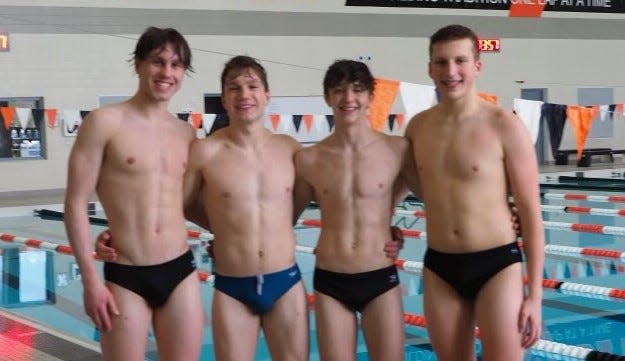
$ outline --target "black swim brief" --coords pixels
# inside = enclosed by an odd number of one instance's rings
[[[483,285],[499,272],[510,265],[518,262],[522,262],[522,253],[516,241],[503,246],[476,252],[466,253],[450,253],[440,252],[428,247],[424,257],[424,266],[439,276],[455,289],[462,297],[468,300],[474,300]]]
[[[366,305],[378,296],[399,285],[399,279],[396,267],[394,265],[384,268],[360,273],[350,274],[334,272],[316,268],[314,272],[314,289],[337,300],[353,311],[357,311],[362,312]]]
[[[196,269],[195,260],[191,249],[182,255],[174,259],[161,264],[142,266],[113,263],[106,262],[104,265],[104,276],[105,280],[114,283],[139,295],[146,300],[151,307],[155,308],[163,305],[174,290],[186,277]]]

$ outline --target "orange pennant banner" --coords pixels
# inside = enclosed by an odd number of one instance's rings
[[[45,111],[47,119],[47,123],[50,128],[55,128],[57,123],[57,109],[51,108],[47,109],[45,109]]]
[[[591,127],[591,123],[599,111],[598,107],[589,108],[581,106],[569,105],[567,108],[567,118],[570,122],[573,128],[576,137],[577,151],[577,160],[581,159],[582,154],[587,137]]]
[[[496,104],[498,103],[498,99],[497,95],[493,94],[480,92],[479,94],[478,92],[478,96],[484,100],[490,102],[494,104]]]
[[[2,107],[1,106],[0,111],[4,120],[4,125],[7,130],[10,128],[12,122],[15,115],[15,108],[13,107]]]
[[[280,115],[278,114],[270,114],[270,120],[272,124],[273,130],[276,131],[280,122]]]
[[[191,117],[192,127],[193,125],[194,129],[198,129],[201,127],[203,118],[202,119],[202,114],[197,112],[191,112]]]
[[[307,114],[302,116],[302,118],[307,131],[310,132],[312,127],[313,121],[313,115],[309,114]]]
[[[384,125],[388,122],[388,117],[399,90],[400,82],[395,80],[375,78],[375,80],[373,100],[370,105],[369,112],[369,121],[372,128],[378,131],[382,131],[384,129]]]
[[[404,114],[396,114],[396,118],[395,119],[400,128],[402,127],[405,120],[405,118]]]

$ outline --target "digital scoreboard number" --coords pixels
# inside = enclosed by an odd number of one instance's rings
[[[480,52],[499,52],[501,47],[501,42],[499,38],[486,38],[482,39],[479,39],[479,48]]]

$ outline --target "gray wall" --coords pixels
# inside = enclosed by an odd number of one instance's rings
[[[29,1],[30,6],[23,6],[23,1],[0,1],[0,31],[10,33],[11,52],[0,53],[1,74],[0,97],[43,96],[46,108],[89,110],[97,107],[101,95],[130,95],[135,91],[136,81],[131,65],[127,63],[139,34],[149,25],[177,27],[187,37],[193,50],[195,72],[188,77],[169,108],[173,112],[188,110],[203,112],[203,93],[219,93],[219,75],[224,62],[233,54],[248,54],[260,59],[268,70],[271,92],[279,96],[321,95],[321,79],[325,69],[335,58],[356,58],[360,55],[372,56],[369,65],[377,76],[422,84],[432,84],[426,73],[428,36],[438,28],[449,23],[460,23],[473,27],[481,36],[502,38],[501,53],[483,54],[484,70],[478,83],[478,90],[498,95],[502,106],[511,109],[513,97],[520,97],[520,88],[548,88],[548,102],[574,105],[577,101],[577,88],[597,86],[614,88],[615,102],[625,102],[625,33],[622,25],[625,14],[545,13],[541,19],[509,19],[506,12],[432,9],[360,8],[342,6],[345,1],[325,0],[247,0],[177,1],[137,0],[130,2],[112,1]],[[24,190],[64,188],[67,157],[74,138],[64,137],[60,127],[46,129],[48,160],[0,161],[0,192]],[[587,146],[625,147],[621,127],[617,127],[618,139],[590,140]],[[567,130],[561,147],[574,148],[575,142],[571,132]]]

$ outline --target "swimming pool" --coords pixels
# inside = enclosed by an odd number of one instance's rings
[[[542,339],[565,345],[577,346],[616,355],[625,355],[625,299],[598,295],[591,286],[625,289],[625,264],[624,259],[581,255],[576,252],[547,249],[544,274],[546,278],[563,282],[572,289],[545,289],[543,304],[543,330]],[[6,311],[58,331],[97,348],[98,334],[83,311],[80,275],[72,256],[40,248],[30,248],[0,241],[2,252],[0,267],[3,271],[3,282],[0,289],[2,308]],[[547,244],[581,248],[614,249],[625,253],[625,236],[579,232],[568,230],[570,224],[602,224],[608,226],[607,231],[625,229],[625,219],[621,216],[612,216],[564,212],[564,206],[579,206],[616,211],[625,207],[623,203],[559,199],[555,197],[543,197],[543,218],[554,229],[546,229]],[[0,232],[60,244],[67,244],[62,222],[30,216],[28,209],[0,211]],[[417,264],[415,272],[400,271],[404,313],[423,315],[422,283]],[[406,330],[405,361],[435,360],[428,341],[426,329],[408,324]],[[409,237],[399,258],[421,262],[425,249],[425,241]],[[314,267],[314,256],[304,250],[297,257],[307,291],[312,293],[312,274]],[[296,230],[298,243],[304,246],[314,246],[319,229],[297,226]],[[399,212],[393,222],[404,228],[424,230],[424,220]],[[525,360],[553,360],[576,359],[539,349],[528,351]],[[212,333],[208,322],[205,330],[201,360],[213,361]],[[202,245],[197,242],[192,247],[202,270],[207,271],[211,268]],[[311,361],[319,360],[316,348],[314,310],[311,314]],[[203,282],[201,287],[206,309],[210,309],[212,283]],[[256,360],[271,360],[262,335],[256,354]],[[368,360],[363,338],[359,335],[357,360]],[[151,336],[146,359],[157,360],[154,340]],[[318,210],[307,210],[302,218],[319,219]],[[405,209],[419,209],[415,204],[405,204]],[[97,234],[103,227],[93,225],[93,234]],[[570,191],[548,190],[551,195]],[[602,194],[595,191],[584,191],[590,194]]]

